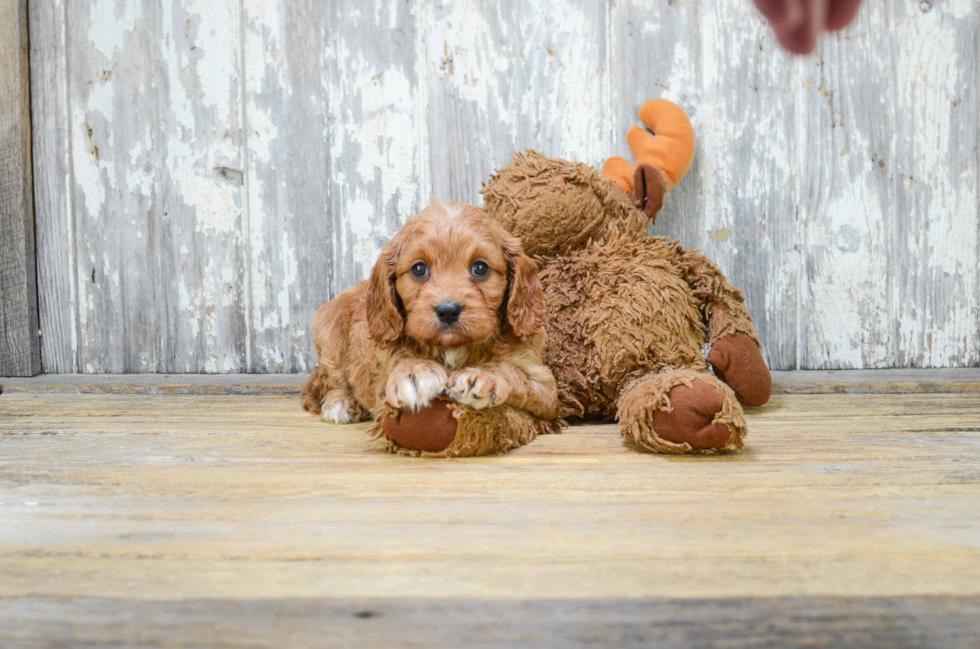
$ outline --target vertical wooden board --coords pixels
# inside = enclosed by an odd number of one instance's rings
[[[798,259],[795,214],[797,198],[794,182],[797,173],[796,76],[794,60],[777,46],[771,30],[751,3],[740,0],[726,0],[699,11],[700,120],[697,189],[702,195],[696,240],[685,242],[688,247],[699,248],[720,266],[732,283],[741,288],[761,339],[766,359],[772,369],[795,369],[797,361]]]
[[[827,369],[888,367],[894,364],[890,311],[891,245],[889,234],[894,206],[893,180],[896,161],[894,93],[889,29],[890,11],[883,3],[865,2],[854,24],[839,35],[823,37],[816,55],[800,61],[799,79],[801,146],[798,162],[800,191],[800,231],[805,257],[804,289],[801,294],[802,369]]]
[[[79,332],[79,370],[86,372],[236,372],[245,369],[244,260],[241,243],[243,158],[241,142],[239,64],[240,55],[239,4],[196,0],[183,3],[93,0],[67,4],[73,200],[75,212]]]
[[[382,247],[428,195],[424,172],[424,130],[418,98],[416,7],[401,0],[388,0],[370,5],[335,3],[248,1],[245,9],[245,52],[249,169],[248,178],[251,282],[252,372],[303,372],[316,363],[309,329],[313,314],[324,302],[367,276]]]
[[[428,174],[427,136],[423,90],[425,70],[421,67],[419,55],[422,0],[379,0],[356,8],[342,3],[331,3],[329,49],[324,53],[326,76],[324,83],[331,108],[331,117],[328,123],[329,153],[334,166],[329,181],[329,222],[335,234],[331,296],[367,278],[384,245],[410,217],[430,201],[431,191]]]
[[[331,278],[332,232],[328,214],[330,163],[327,127],[331,112],[323,89],[324,65],[322,53],[328,48],[328,3],[248,1],[244,3],[243,56],[247,159],[247,220],[249,329],[248,370],[261,373],[306,370],[309,362],[309,314],[328,297]]]
[[[68,115],[66,31],[66,3],[62,0],[30,0],[31,98],[35,211],[37,246],[37,271],[42,368],[47,373],[76,373],[77,329],[75,289],[74,230],[71,194],[70,124]]]
[[[425,3],[424,38],[428,93],[428,125],[433,197],[482,204],[478,191],[493,169],[511,162],[513,150],[536,149],[549,155],[599,164],[610,154],[609,106],[605,101],[606,11],[603,3],[586,0],[545,0],[540,2],[439,0]]]
[[[27,0],[0,0],[0,242],[0,363],[0,376],[30,376],[40,372],[37,298],[31,153],[30,94]]]
[[[627,132],[632,125],[642,126],[638,118],[638,110],[648,100],[658,98],[669,99],[682,107],[690,118],[697,138],[703,134],[702,103],[699,67],[700,46],[698,5],[693,1],[655,0],[629,0],[611,4],[609,60],[612,142],[610,155],[619,155],[634,163],[625,139]],[[668,195],[662,210],[651,230],[652,234],[678,239],[686,246],[696,248],[704,245],[703,205],[700,168],[702,153],[698,146],[691,168],[686,177]]]
[[[895,347],[894,362],[901,366],[974,366],[980,363],[980,333],[978,293],[980,206],[978,199],[978,129],[978,90],[980,58],[980,3],[975,0],[950,0],[946,2],[891,3],[894,11],[891,36],[895,69],[895,228],[891,238],[894,275],[892,288]]]

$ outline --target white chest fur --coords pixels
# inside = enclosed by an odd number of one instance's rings
[[[443,365],[450,370],[454,370],[460,367],[466,360],[468,356],[467,348],[463,347],[446,349],[442,352],[443,360]]]

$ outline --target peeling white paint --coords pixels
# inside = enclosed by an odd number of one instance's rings
[[[197,73],[201,93],[200,102],[203,106],[212,109],[219,123],[225,123],[236,116],[237,108],[239,31],[237,27],[241,18],[238,9],[238,3],[226,3],[209,0],[183,0],[185,11],[195,17],[193,24],[197,29],[193,53],[197,59],[194,69]],[[232,99],[237,100],[233,106]]]
[[[282,276],[282,287],[279,292],[277,299],[280,317],[280,327],[289,327],[291,323],[290,318],[290,306],[291,292],[298,275],[298,268],[295,250],[291,244],[287,233],[284,228],[281,232],[280,247],[283,255]],[[298,297],[302,296],[301,290],[298,290]]]
[[[418,202],[415,185],[416,165],[416,142],[410,135],[415,129],[415,111],[411,84],[404,71],[393,66],[386,69],[378,69],[357,55],[351,55],[347,62],[350,69],[345,74],[342,84],[334,85],[328,100],[332,104],[354,103],[359,107],[361,117],[357,120],[344,120],[342,130],[334,133],[335,156],[353,147],[351,154],[356,157],[356,167],[347,169],[347,173],[354,174],[364,183],[375,184],[376,178],[380,178],[380,187],[375,188],[375,195],[396,200],[393,207],[396,213],[405,217],[410,216]],[[351,200],[369,200],[367,196],[356,195]],[[371,79],[364,84],[357,84],[354,79]],[[347,94],[354,88],[358,89],[353,97]],[[348,51],[341,38],[341,50]]]
[[[185,280],[181,279],[178,284],[179,304],[182,315],[186,318],[185,322],[189,325],[192,337],[197,338],[200,331],[200,313],[196,303],[192,298],[186,284]]]
[[[977,165],[964,164],[963,154],[976,159],[978,121],[975,115],[965,111],[962,104],[972,93],[975,107],[976,51],[966,53],[967,59],[961,60],[959,48],[970,33],[963,20],[980,12],[980,2],[950,0],[925,12],[912,10],[897,21],[896,92],[900,113],[914,129],[908,136],[914,144],[899,181],[900,191],[912,201],[917,211],[908,221],[913,229],[906,240],[908,258],[922,266],[912,295],[898,294],[903,299],[898,314],[900,346],[908,352],[906,362],[924,366],[970,365],[980,362],[980,336],[977,331],[977,305],[973,296],[978,295],[978,223]]]
[[[806,221],[806,239],[811,249],[822,251],[814,274],[810,279],[807,298],[809,312],[817,314],[817,320],[809,325],[811,358],[831,358],[836,366],[853,368],[887,366],[892,356],[891,341],[887,331],[869,319],[869,302],[877,303],[882,321],[887,308],[887,295],[880,290],[888,281],[889,259],[880,253],[879,243],[884,237],[881,204],[869,191],[866,183],[844,184],[822,211],[823,218]]]
[[[346,217],[350,235],[349,239],[354,263],[357,267],[357,274],[361,280],[368,276],[383,247],[381,242],[392,234],[386,232],[373,222],[374,208],[372,204],[364,199],[352,199],[347,204]]]
[[[337,292],[366,277],[386,242],[400,225],[421,207],[421,197],[430,193],[425,180],[427,160],[422,156],[426,114],[420,111],[419,72],[424,69],[411,57],[418,52],[418,42],[410,37],[410,29],[419,25],[419,6],[410,6],[396,0],[387,0],[372,4],[373,13],[354,12],[341,18],[342,26],[331,37],[331,50],[325,54],[324,65],[330,72],[323,81],[325,99],[335,117],[326,130],[332,164],[331,193],[335,196],[331,218],[336,225],[331,235],[333,263],[333,290]],[[396,43],[372,43],[363,37],[364,31],[393,21],[404,26]]]
[[[72,131],[73,167],[76,183],[76,187],[82,192],[82,202],[88,219],[98,218],[102,214],[106,199],[106,184],[103,180],[103,171],[109,171],[109,165],[95,156],[93,144],[88,134],[88,125],[87,112],[84,107],[76,105],[73,108],[73,121],[76,126]],[[107,173],[107,177],[111,179],[115,174]]]
[[[547,0],[532,4],[387,0],[347,6],[317,2],[299,19],[278,1],[164,3],[151,14],[137,0],[88,0],[67,6],[68,105],[74,225],[62,235],[75,238],[73,304],[78,367],[86,371],[157,370],[174,361],[174,371],[304,371],[310,363],[308,321],[322,300],[367,275],[383,245],[403,221],[431,198],[478,202],[479,183],[515,149],[529,147],[599,165],[611,153],[626,154],[619,120],[636,112],[642,97],[666,96],[689,110],[700,144],[694,171],[665,210],[719,265],[743,286],[761,329],[783,339],[766,341],[768,354],[781,345],[808,367],[977,364],[979,359],[976,33],[980,3],[972,0],[926,4],[866,3],[854,28],[823,41],[819,56],[797,60],[776,51],[769,29],[745,0],[726,0],[709,11],[692,3],[643,0],[602,6],[583,0]],[[126,330],[146,338],[124,341]]]
[[[206,235],[212,235],[216,233],[231,234],[236,232],[241,214],[241,210],[238,201],[239,188],[222,185],[216,182],[212,174],[207,174],[198,168],[179,169],[177,179],[184,202],[189,206],[195,208],[196,230]]]
[[[737,126],[729,121],[728,104],[729,94],[726,87],[705,88],[701,116],[701,130],[698,134],[698,147],[700,151],[699,179],[702,186],[705,206],[705,229],[734,229],[734,216],[732,210],[731,191],[734,187],[733,172],[733,162],[726,153],[725,145],[738,137]],[[724,77],[727,69],[727,62],[740,60],[742,54],[737,49],[727,52],[717,50],[727,44],[737,48],[741,41],[724,37],[731,30],[726,21],[723,25],[720,12],[705,12],[701,22],[701,55],[703,75],[707,80],[717,80]]]
[[[90,5],[90,27],[88,33],[88,40],[92,47],[110,59],[118,52],[124,49],[127,34],[133,31],[136,22],[141,16],[141,5],[136,2],[130,2],[120,3],[113,0],[93,0]]]
[[[512,123],[514,116],[503,103],[504,98],[498,73],[513,72],[513,62],[498,53],[498,49],[490,18],[478,9],[473,1],[451,2],[448,7],[437,7],[444,10],[437,20],[430,16],[430,27],[428,35],[429,70],[449,82],[458,94],[459,99],[474,103],[477,110],[485,114],[492,110],[497,118]]]

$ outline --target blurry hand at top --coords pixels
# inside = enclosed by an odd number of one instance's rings
[[[841,30],[854,20],[862,0],[754,0],[755,4],[764,16],[769,20],[782,47],[794,54],[809,54],[815,49],[819,36],[824,32]]]

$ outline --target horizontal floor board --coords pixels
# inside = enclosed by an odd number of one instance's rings
[[[945,649],[975,648],[980,597],[780,598],[523,600],[475,599],[300,599],[137,601],[102,598],[0,598],[0,644],[6,647],[33,646],[41,636],[56,646],[127,645],[131,646],[240,647],[402,646],[407,647],[642,647],[681,648],[709,646],[740,647],[933,647]]]
[[[342,645],[485,642],[489,645],[630,645],[694,646],[732,640],[733,646],[969,646],[980,625],[980,395],[969,392],[882,394],[777,394],[765,407],[747,410],[749,437],[741,454],[678,458],[647,453],[621,438],[615,424],[576,425],[503,456],[454,460],[426,460],[389,455],[366,435],[366,425],[332,426],[303,411],[296,394],[80,394],[69,391],[8,391],[0,399],[0,646],[105,643],[190,646],[314,644],[327,637]]]
[[[0,560],[0,596],[228,597],[674,597],[980,595],[980,413],[974,393],[778,395],[764,408],[750,410],[748,446],[740,454],[705,458],[660,456],[641,451],[621,438],[615,425],[575,426],[505,456],[454,461],[426,461],[389,455],[365,435],[366,425],[331,426],[302,411],[295,395],[125,395],[22,393],[0,397]]]

